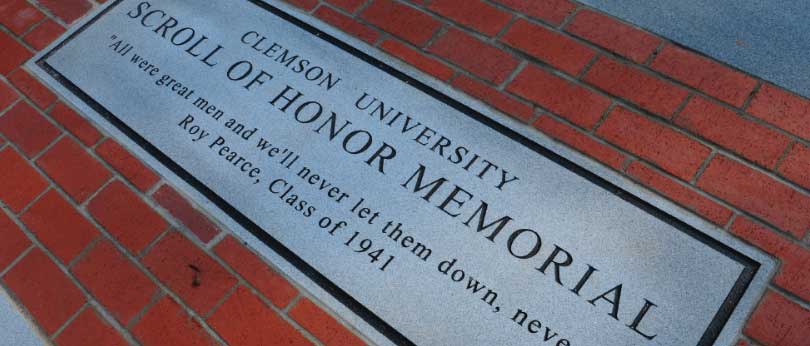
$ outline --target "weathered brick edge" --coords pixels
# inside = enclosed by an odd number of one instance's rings
[[[494,0],[286,0],[293,5],[385,51],[620,172],[778,258],[781,267],[740,338],[739,345],[808,346],[810,328],[810,100],[571,0]],[[89,123],[19,66],[97,4],[86,0],[9,0],[0,4],[0,203],[0,282],[56,345],[125,345],[186,343],[248,345],[364,345],[364,341],[258,256],[197,210],[195,206],[127,151]],[[274,333],[249,333],[257,327]]]

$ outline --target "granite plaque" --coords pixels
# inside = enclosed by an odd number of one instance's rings
[[[403,345],[666,345],[670,346],[730,344],[764,287],[759,281],[772,269],[764,256],[712,227],[672,215],[675,209],[647,194],[629,192],[631,184],[603,170],[582,168],[583,159],[551,147],[547,140],[356,41],[292,11],[284,5],[253,0],[224,1],[122,0],[110,3],[40,55],[32,69],[136,151],[207,199],[206,206],[260,240],[289,274],[305,278],[305,285],[376,343]]]

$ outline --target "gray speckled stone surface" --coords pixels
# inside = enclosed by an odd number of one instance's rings
[[[755,1],[713,0],[580,0],[584,3],[652,31],[679,43],[805,96],[810,98],[810,65],[807,60],[810,55],[810,21],[807,16],[810,11],[810,1],[782,0]]]
[[[0,289],[0,345],[17,346],[46,346],[48,344],[35,329],[31,322],[26,318],[4,290]]]
[[[560,146],[530,128],[498,113],[353,39],[275,2],[271,3],[413,78],[407,83],[344,50],[247,1],[150,1],[185,25],[194,27],[224,49],[211,60],[221,63],[210,68],[146,28],[126,16],[141,2],[132,0],[108,3],[109,11],[45,59],[51,69],[31,64],[31,70],[171,181],[200,202],[204,208],[373,341],[384,346],[405,342],[403,338],[377,327],[383,322],[416,345],[540,345],[547,326],[554,345],[564,337],[573,345],[697,345],[745,269],[738,257],[749,257],[761,266],[719,332],[716,345],[731,345],[773,273],[773,260],[730,235],[586,158]],[[328,111],[352,122],[350,129],[366,129],[376,140],[398,148],[396,159],[387,162],[384,175],[365,162],[369,155],[351,156],[312,124],[303,124],[268,103],[290,83],[307,95],[301,100],[319,100]],[[355,100],[366,91],[515,175],[521,180],[497,190],[498,168],[482,180],[415,141],[413,132],[405,135],[355,108]],[[452,190],[448,182],[429,203],[401,186],[421,163],[427,166],[430,179],[443,175],[475,196],[463,207],[447,208],[470,217],[481,198],[491,205],[487,219],[507,214],[514,219],[494,243],[436,207]],[[256,31],[343,78],[330,92],[253,50],[250,44],[239,43],[248,31]],[[457,266],[499,293],[492,305],[466,290],[467,279],[458,284],[437,270],[441,261],[458,258]],[[188,100],[154,81],[167,73],[226,112],[220,120],[204,114]],[[275,77],[248,90],[225,77],[229,65],[246,58]],[[696,228],[696,238],[595,184],[600,177],[682,221],[681,229]],[[404,223],[407,233],[433,250],[425,262],[381,233],[386,220]],[[281,177],[295,186],[295,193],[318,208],[310,218],[283,203],[269,185]],[[263,170],[257,179],[245,175],[208,146],[221,134],[229,147]],[[563,287],[538,269],[557,244],[576,258],[570,269],[562,268]],[[305,165],[351,196],[339,204],[295,175]],[[301,154],[291,171],[278,164],[283,155],[272,158],[255,150],[259,137],[269,138],[272,145]],[[377,263],[345,246],[355,231],[386,251]],[[517,228],[534,228],[544,241],[537,256],[523,260],[509,254],[508,236],[520,234],[510,251],[526,255],[533,245],[531,233],[517,233]],[[620,283],[624,286],[617,320],[609,315],[612,305],[603,300],[587,302]],[[539,144],[592,172],[581,176],[532,149]],[[651,342],[629,328],[647,298],[656,303],[638,329],[657,336]],[[223,125],[230,116],[258,131],[245,141]],[[251,235],[250,224],[217,206],[206,187],[262,229]],[[350,210],[361,199],[381,215],[373,226]],[[192,143],[194,129],[178,127],[187,114],[194,114],[194,123],[213,134]],[[324,215],[350,224],[331,235],[317,225]],[[135,52],[161,69],[152,77],[130,62]],[[300,262],[261,243],[265,233],[296,254]],[[586,270],[586,263],[599,269],[576,296],[571,291]],[[511,320],[518,308],[530,314],[522,327]],[[539,335],[526,330],[532,318],[543,323]],[[110,48],[120,38],[136,47],[129,51],[121,46]],[[481,112],[480,122],[459,111],[471,106],[467,113]],[[390,254],[397,257],[385,271],[379,269]],[[342,290],[365,308],[352,304],[334,288]],[[177,173],[179,168],[191,173],[198,183]],[[168,156],[158,159],[147,143]],[[109,122],[116,117],[133,132]],[[155,15],[146,24],[160,25]],[[736,250],[722,252],[723,243]]]

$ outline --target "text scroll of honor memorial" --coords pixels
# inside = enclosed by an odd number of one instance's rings
[[[764,289],[774,265],[770,259],[714,227],[531,130],[370,47],[280,3],[251,0],[224,1],[113,0],[33,59],[28,68],[179,187],[196,198],[210,213],[267,256],[269,260],[373,342],[382,345],[514,345],[599,346],[603,345],[686,346],[730,345]],[[254,333],[273,333],[257,327]]]

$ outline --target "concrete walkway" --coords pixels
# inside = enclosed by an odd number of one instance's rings
[[[718,59],[806,97],[810,95],[810,65],[807,60],[810,55],[810,21],[806,17],[810,10],[810,1],[780,0],[757,1],[753,0],[581,0],[582,2],[671,39],[676,42]]]
[[[39,335],[31,323],[22,313],[3,289],[0,289],[0,345],[29,346],[43,346],[48,345]]]

